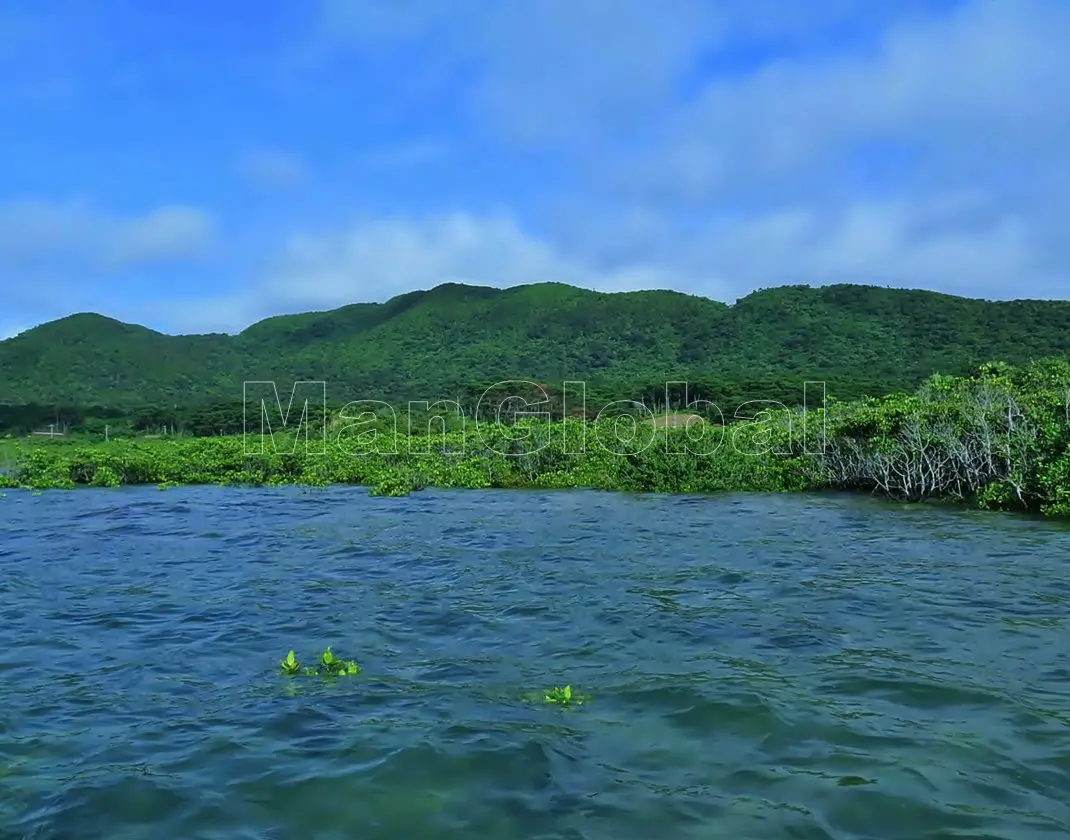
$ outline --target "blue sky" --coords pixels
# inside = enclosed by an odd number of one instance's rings
[[[0,337],[76,311],[94,311],[168,332],[236,331],[268,315],[378,300],[450,280],[500,286],[551,280],[604,290],[672,288],[729,302],[757,288],[793,283],[857,282],[931,289],[978,297],[1070,297],[1070,4],[1063,0],[547,0],[308,0],[304,3],[112,0],[6,0],[0,14]]]

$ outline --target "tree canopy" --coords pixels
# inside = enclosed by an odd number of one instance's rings
[[[730,404],[749,399],[801,399],[803,380],[823,380],[839,398],[912,389],[932,373],[963,373],[984,360],[997,357],[1013,364],[1070,351],[1070,301],[982,301],[929,292],[850,285],[782,287],[755,292],[730,305],[672,291],[596,293],[553,282],[501,290],[453,283],[403,295],[380,304],[355,304],[330,311],[271,317],[235,335],[168,335],[87,312],[52,321],[0,343],[0,406],[98,406],[130,412],[151,407],[156,413],[241,401],[244,380],[274,380],[285,403],[296,380],[325,381],[332,405],[368,398],[390,401],[462,399],[500,380],[531,380],[559,389],[565,381],[586,381],[589,399],[640,399],[664,393],[664,382],[687,380],[690,394]]]

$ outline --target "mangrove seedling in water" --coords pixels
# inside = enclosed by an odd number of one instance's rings
[[[294,650],[290,650],[286,658],[280,661],[282,672],[288,675],[296,675],[300,670],[300,665],[296,659]]]
[[[361,669],[355,661],[338,659],[333,653],[329,645],[321,656],[318,666],[302,666],[298,661],[293,650],[289,651],[285,659],[280,660],[281,672],[288,676],[303,675],[342,676],[355,675],[359,674]]]
[[[329,645],[322,655],[320,665],[321,673],[334,676],[341,675],[355,675],[359,673],[360,669],[355,661],[349,661],[341,660],[335,657],[332,652]]]
[[[580,705],[589,698],[574,694],[569,684],[563,687],[553,687],[545,696],[545,703],[563,706],[567,706]]]

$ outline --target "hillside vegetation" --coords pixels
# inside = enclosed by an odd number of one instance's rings
[[[844,285],[817,288],[790,286],[756,292],[731,305],[674,292],[656,291],[606,294],[550,283],[502,290],[453,284],[403,295],[381,304],[355,304],[331,311],[269,318],[237,334],[170,336],[94,314],[79,314],[51,322],[0,343],[0,410],[7,406],[7,427],[16,427],[14,406],[105,407],[118,417],[151,406],[157,423],[169,422],[160,412],[241,402],[243,380],[275,380],[285,401],[295,380],[326,380],[330,403],[340,405],[356,399],[407,400],[465,399],[498,380],[524,379],[559,385],[566,380],[583,380],[598,399],[651,399],[663,394],[666,380],[688,380],[692,393],[728,405],[750,399],[801,400],[803,379],[825,379],[830,393],[842,398],[912,389],[933,373],[966,373],[983,360],[998,358],[1013,364],[1070,351],[1070,301],[987,302],[927,292]]]
[[[839,402],[811,411],[778,409],[746,422],[663,427],[640,423],[622,427],[612,421],[470,422],[445,431],[431,427],[409,430],[384,416],[357,426],[342,426],[326,437],[265,436],[138,440],[85,444],[36,440],[11,444],[11,469],[0,473],[0,487],[69,488],[79,484],[114,486],[126,484],[351,484],[369,486],[379,495],[402,495],[426,487],[598,488],[612,490],[700,493],[735,491],[847,490],[867,492],[907,502],[937,500],[1070,517],[1070,360],[1050,359],[1015,368],[1002,363],[984,364],[970,377],[930,376],[915,393]]]

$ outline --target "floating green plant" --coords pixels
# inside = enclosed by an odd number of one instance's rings
[[[289,651],[286,657],[280,661],[281,672],[288,676],[294,676],[300,674],[311,676],[317,675],[328,676],[346,676],[359,674],[361,670],[358,664],[352,660],[343,660],[335,657],[329,645],[321,656],[319,663],[315,666],[302,666],[297,659],[293,650]]]
[[[554,687],[545,695],[544,700],[545,703],[563,706],[567,706],[580,705],[591,698],[574,694],[570,684],[563,687]]]

